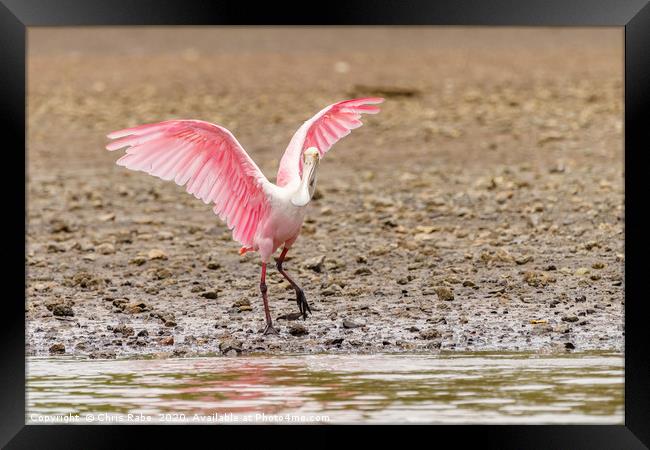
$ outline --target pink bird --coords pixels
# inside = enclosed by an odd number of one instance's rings
[[[267,263],[279,247],[284,247],[276,263],[278,270],[294,289],[300,312],[304,320],[311,311],[301,287],[287,274],[282,265],[287,253],[299,235],[304,219],[307,205],[314,194],[317,170],[320,160],[337,141],[362,125],[361,113],[374,114],[379,112],[378,104],[383,102],[383,98],[360,98],[336,103],[326,107],[304,123],[293,136],[280,162],[275,185],[269,181],[227,128],[200,120],[171,120],[134,127],[110,133],[107,137],[114,140],[105,147],[112,151],[128,146],[126,153],[116,163],[133,170],[143,171],[165,180],[173,180],[197,198],[214,205],[213,210],[233,232],[233,239],[242,244],[240,255],[253,250],[259,252],[262,265],[260,287],[265,312],[266,324],[263,334],[279,334],[273,325],[268,304],[267,289],[265,281]]]

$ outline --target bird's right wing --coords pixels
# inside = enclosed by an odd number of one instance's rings
[[[270,183],[232,134],[225,128],[208,122],[193,120],[171,120],[163,122],[139,126],[109,133],[107,137],[116,140],[108,144],[106,148],[111,151],[128,146],[126,153],[116,163],[133,170],[142,171],[166,180],[173,180],[180,185],[186,185],[186,191],[207,203],[214,203],[214,211],[233,231],[233,238],[246,246],[253,246],[258,224],[268,211],[269,203],[266,188]]]

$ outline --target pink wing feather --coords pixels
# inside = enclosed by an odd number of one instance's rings
[[[186,185],[186,191],[207,203],[214,203],[214,211],[233,231],[233,238],[246,246],[253,247],[258,225],[269,209],[269,202],[264,188],[269,182],[258,167],[228,130],[212,123],[195,120],[171,120],[163,122],[139,126],[110,133],[106,136],[116,140],[108,144],[106,148],[111,151],[128,146],[126,153],[116,163],[133,170],[142,171],[166,180],[173,180],[180,185]]]
[[[375,105],[383,102],[384,98],[360,98],[351,100],[342,101],[331,105],[325,108],[303,124],[294,135],[281,160],[277,176],[277,182],[278,186],[284,186],[294,179],[302,176],[302,154],[308,147],[316,147],[322,157],[338,141],[349,134],[351,130],[361,126],[361,114],[376,114],[381,110]]]

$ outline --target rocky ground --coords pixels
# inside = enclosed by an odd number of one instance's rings
[[[534,350],[542,352],[623,348],[624,275],[622,101],[622,30],[520,29],[268,29],[103,30],[29,29],[29,54],[26,326],[28,355],[66,354],[98,358],[144,354],[168,355],[315,352]],[[206,206],[174,184],[115,166],[117,154],[104,151],[105,133],[128,126],[176,117],[205,119],[229,127],[272,181],[283,150],[300,123],[331,102],[364,94],[386,97],[381,114],[365,118],[366,125],[340,142],[321,164],[317,197],[285,267],[303,286],[314,314],[306,321],[293,319],[297,310],[293,291],[275,270],[270,270],[270,304],[281,336],[261,336],[265,316],[258,291],[260,265],[254,253],[240,257],[227,229]]]

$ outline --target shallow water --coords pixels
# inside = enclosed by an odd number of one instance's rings
[[[27,402],[27,423],[67,423],[285,423],[289,422],[370,423],[623,423],[623,355],[614,353],[592,352],[583,354],[547,355],[512,353],[459,353],[436,355],[406,354],[215,357],[179,359],[87,360],[52,358],[32,358],[28,359]]]

